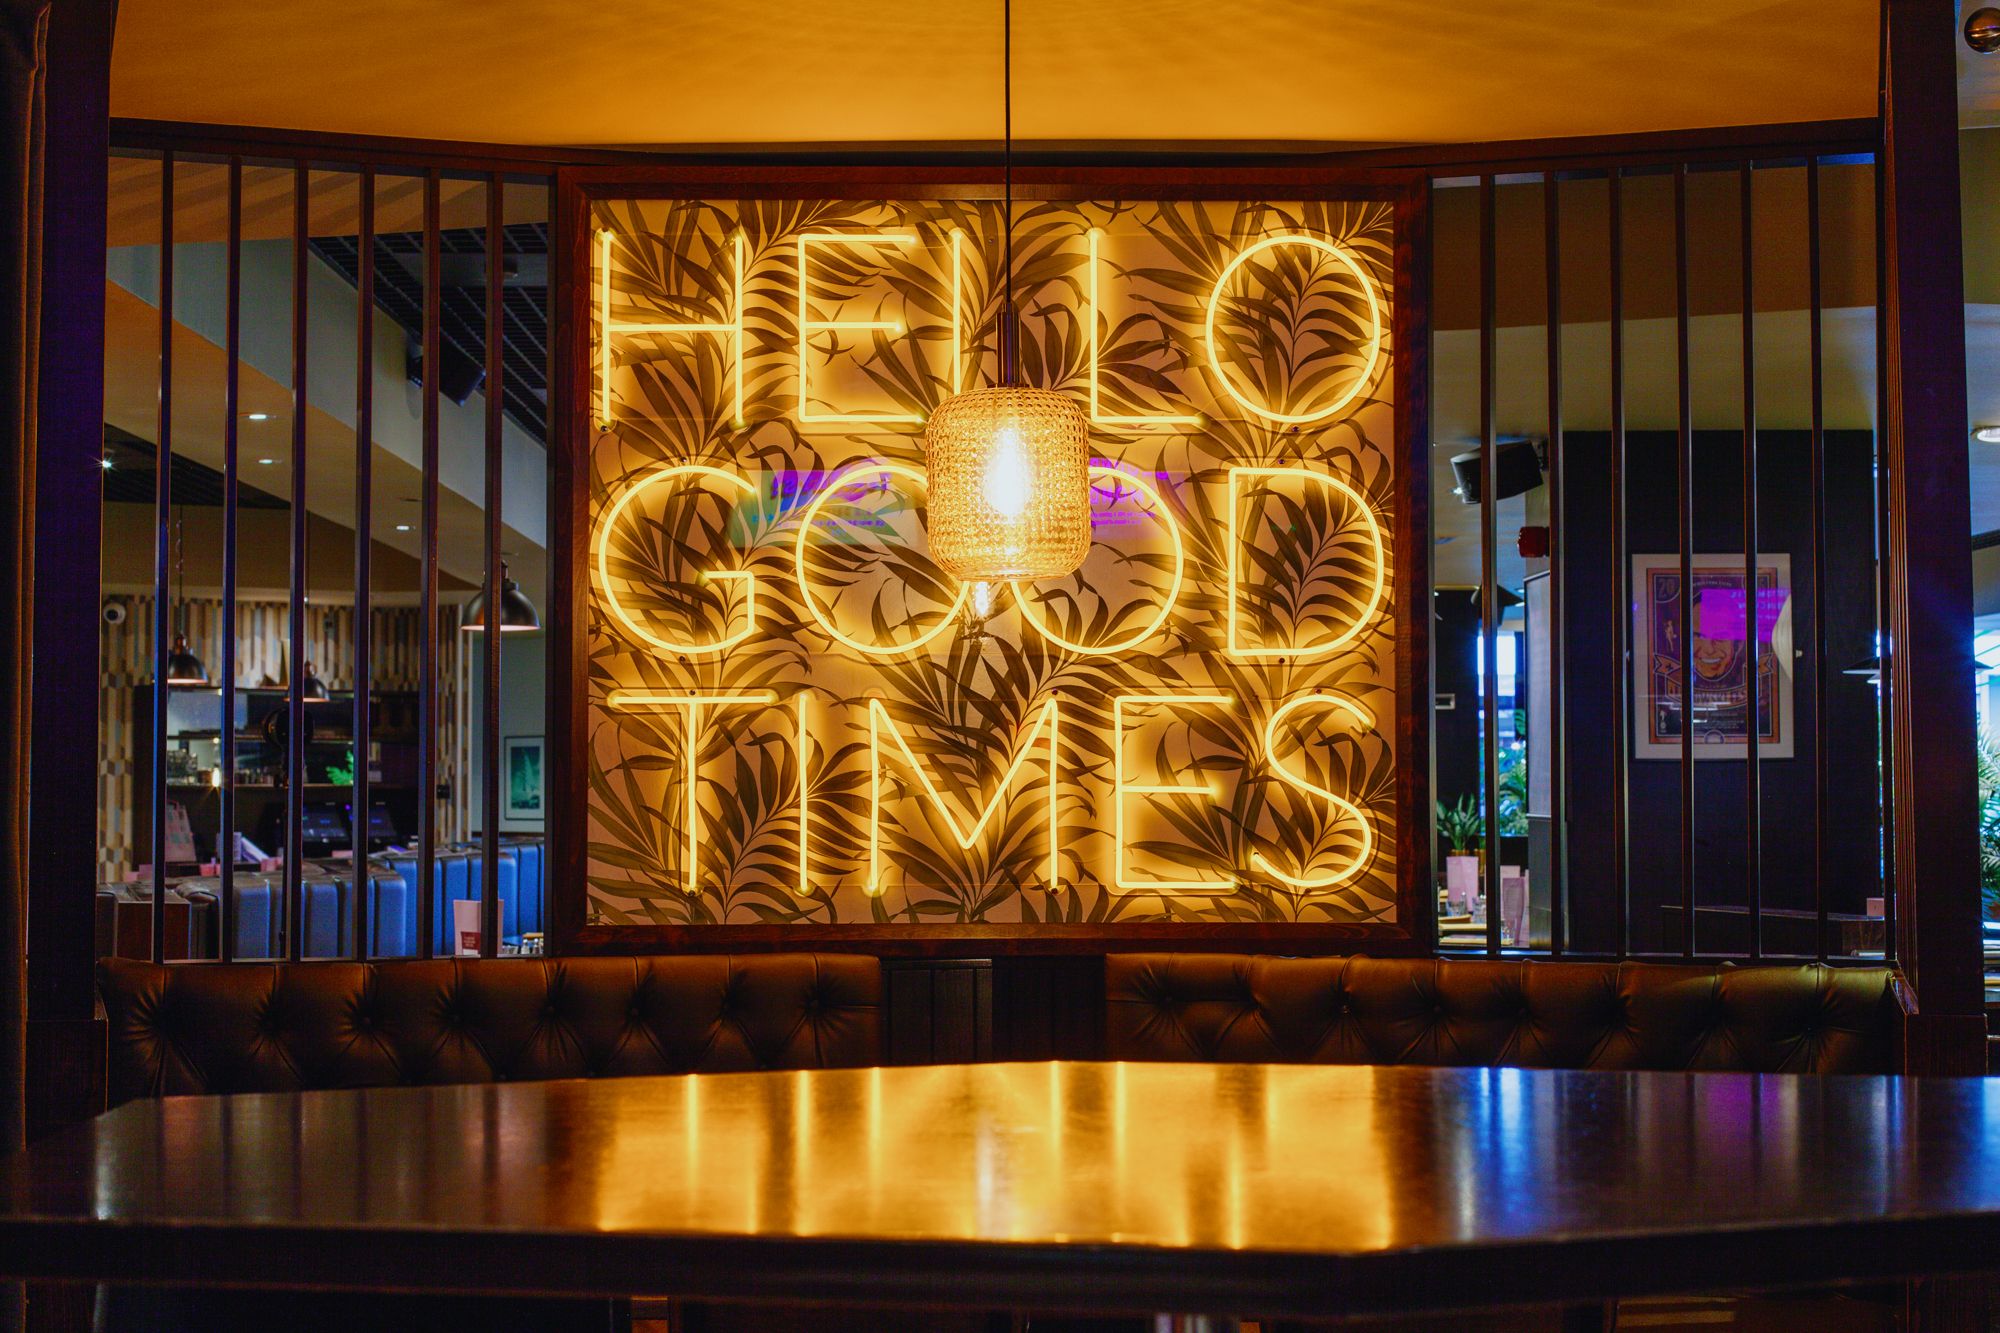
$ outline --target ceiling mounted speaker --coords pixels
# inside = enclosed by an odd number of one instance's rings
[[[1502,500],[1523,494],[1542,484],[1543,465],[1541,443],[1535,440],[1517,438],[1498,441],[1495,454],[1496,498]],[[1481,449],[1475,449],[1452,456],[1451,462],[1458,496],[1466,505],[1478,505],[1481,499],[1480,472]]]
[[[445,398],[462,407],[472,394],[484,384],[485,366],[449,343],[440,345],[438,392]],[[411,346],[406,361],[406,372],[411,382],[422,386],[424,374],[423,361],[420,346]]]

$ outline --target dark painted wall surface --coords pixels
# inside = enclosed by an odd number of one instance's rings
[[[1568,533],[1566,683],[1569,705],[1569,861],[1575,949],[1615,950],[1616,914],[1611,801],[1620,745],[1614,725],[1613,619],[1620,563],[1611,550],[1610,436],[1573,431],[1565,436]],[[1826,433],[1826,504],[1827,806],[1819,831],[1829,910],[1860,913],[1868,897],[1880,894],[1875,690],[1865,678],[1842,671],[1875,655],[1873,440],[1867,432]],[[1758,514],[1763,554],[1789,554],[1793,587],[1795,747],[1792,759],[1761,759],[1762,898],[1767,908],[1809,911],[1815,907],[1815,642],[1809,433],[1765,430],[1759,434]],[[1681,789],[1678,760],[1629,760],[1630,944],[1635,951],[1679,950]],[[1701,760],[1695,765],[1694,878],[1697,907],[1746,902],[1746,773],[1742,760]],[[1676,436],[1671,432],[1631,432],[1626,443],[1628,554],[1677,550]],[[1694,544],[1697,554],[1742,552],[1741,434],[1698,431],[1694,443]],[[1713,952],[1747,948],[1748,935],[1742,920],[1701,913],[1696,947]],[[1810,931],[1800,941],[1775,922],[1766,928],[1767,949],[1811,948]]]

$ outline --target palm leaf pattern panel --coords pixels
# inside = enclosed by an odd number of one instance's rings
[[[1230,469],[1304,467],[1339,477],[1355,496],[1291,477],[1240,479],[1238,641],[1252,649],[1316,644],[1352,628],[1371,602],[1377,555],[1355,498],[1377,517],[1385,569],[1393,481],[1388,326],[1394,224],[1387,205],[1356,202],[1048,202],[1025,206],[1014,224],[1023,380],[1089,397],[1094,317],[1099,415],[1198,417],[1194,424],[1094,426],[1096,545],[1076,576],[990,593],[990,613],[951,615],[958,588],[927,558],[922,489],[871,464],[923,465],[920,424],[801,423],[799,237],[845,233],[915,235],[915,242],[811,243],[804,306],[812,324],[882,322],[893,328],[814,328],[806,337],[808,414],[926,416],[954,387],[993,382],[1002,283],[999,208],[983,202],[609,200],[597,203],[596,225],[611,232],[610,320],[721,326],[714,332],[617,333],[609,345],[611,418],[590,452],[593,516],[658,468],[697,463],[745,477],[750,493],[714,480],[649,487],[606,532],[589,633],[588,870],[591,919],[601,923],[702,924],[1393,920],[1395,888],[1394,586],[1338,651],[1227,656]],[[1115,883],[1112,716],[1117,696],[1168,693],[1229,696],[1231,704],[1134,708],[1123,747],[1128,784],[1207,784],[1203,794],[1126,797],[1126,879],[1232,881],[1228,890],[1145,890]],[[1239,392],[1279,415],[1302,416],[1353,390],[1343,410],[1299,426],[1250,414],[1218,382],[1205,331],[1211,292],[1242,251],[1267,237],[1304,234],[1338,242],[1375,284],[1384,339],[1370,362],[1368,303],[1349,272],[1312,246],[1271,246],[1234,268],[1217,304],[1216,360]],[[871,701],[876,699],[952,811],[939,812],[885,732],[881,752],[880,893],[870,895]],[[1277,730],[1277,762],[1353,802],[1369,828],[1280,776],[1265,749],[1266,722],[1287,699],[1339,693],[1375,719],[1371,728],[1333,707],[1299,709]],[[684,709],[609,706],[613,690],[768,697],[774,702],[706,709],[691,757]],[[1010,786],[999,784],[1051,698],[1059,699],[1057,888],[1049,887],[1047,738],[1038,731]],[[663,652],[612,618],[607,593],[652,637],[673,644],[707,643],[742,631],[754,595],[755,631],[724,652]],[[1174,613],[1122,653],[1069,649],[1135,640],[1153,620],[1176,565],[1169,519],[1185,550]],[[869,657],[824,631],[814,609],[849,639],[888,643],[939,631],[915,652]],[[1302,879],[1363,863],[1336,887],[1299,890],[1256,868],[1258,856]],[[793,567],[807,504],[822,496],[806,542],[810,608]],[[998,804],[969,850],[957,839],[990,800]],[[689,888],[689,759],[697,852]],[[802,690],[811,740],[802,760],[797,731]],[[736,416],[739,283],[743,419]],[[800,888],[801,784],[809,858]],[[960,332],[953,333],[955,231]]]

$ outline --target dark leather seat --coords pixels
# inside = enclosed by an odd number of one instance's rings
[[[98,976],[111,1031],[107,1094],[112,1106],[142,1096],[868,1065],[880,1060],[880,967],[875,958],[776,952],[764,955],[159,965],[118,958],[101,959]]]
[[[1531,1067],[1837,1073],[1894,1072],[1903,1014],[1890,968],[1343,957],[1299,958],[1214,954],[1126,954],[1107,957],[1107,1055],[1110,1059],[1523,1066]]]

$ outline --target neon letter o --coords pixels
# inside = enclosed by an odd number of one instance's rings
[[[890,656],[919,649],[953,625],[967,598],[968,586],[959,582],[956,599],[935,626],[910,641],[891,645],[868,644],[844,634],[822,610],[810,590],[806,564],[806,540],[821,506],[838,490],[849,484],[849,476],[864,472],[893,475],[922,484],[928,484],[926,474],[912,465],[893,461],[859,463],[829,481],[802,513],[795,549],[795,569],[801,599],[811,617],[826,634],[837,642],[860,653],[873,656]]]
[[[1301,234],[1268,237],[1240,251],[1223,269],[1207,302],[1205,333],[1211,365],[1224,390],[1240,405],[1253,414],[1278,424],[1303,425],[1325,420],[1347,406],[1368,384],[1379,356],[1382,337],[1381,313],[1372,281],[1345,248],[1323,237]],[[1286,244],[1303,245],[1329,254],[1352,274],[1367,300],[1370,326],[1364,363],[1352,386],[1321,410],[1303,414],[1280,414],[1254,403],[1238,389],[1223,366],[1217,347],[1215,329],[1218,305],[1225,286],[1238,267],[1262,251]]]
[[[1019,580],[1010,582],[1020,614],[1035,631],[1061,648],[1082,655],[1107,655],[1128,651],[1153,636],[1167,620],[1176,604],[1184,573],[1185,549],[1178,525],[1156,490],[1146,482],[1131,474],[1107,465],[1090,464],[1089,474],[1105,474],[1132,485],[1144,494],[1165,525],[1172,540],[1174,555],[1173,573],[1167,593],[1153,619],[1137,632],[1115,643],[1088,646],[1068,641],[1045,624],[1028,597],[1023,594]]]

